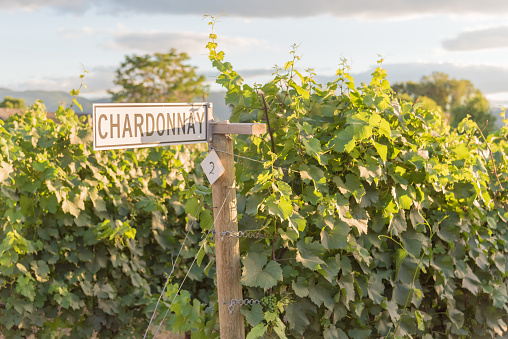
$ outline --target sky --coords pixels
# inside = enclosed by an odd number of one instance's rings
[[[205,75],[212,91],[222,89],[214,83],[217,73],[211,66],[205,48],[211,28],[203,15],[221,16],[215,26],[219,50],[225,51],[225,58],[250,85],[269,80],[275,65],[283,66],[291,57],[292,45],[299,45],[296,54],[302,58],[297,67],[301,70],[312,68],[321,81],[333,79],[342,59],[346,59],[357,81],[366,81],[382,57],[390,82],[417,81],[435,71],[444,72],[455,78],[471,80],[494,105],[508,105],[508,0],[355,0],[263,0],[246,2],[237,0],[72,0],[0,0],[0,87],[18,91],[33,90],[68,91],[79,86],[84,68],[88,72],[84,80],[87,87],[82,93],[87,98],[107,97],[107,90],[114,88],[115,71],[127,55],[141,55],[168,52],[171,48],[188,53],[191,58],[188,63],[198,68],[198,72]]]

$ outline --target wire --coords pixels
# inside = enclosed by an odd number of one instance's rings
[[[210,147],[210,149],[220,152],[240,158],[264,164],[266,163],[266,161],[262,161],[260,160],[247,157],[238,155],[236,154],[230,153],[226,151],[218,149],[214,147]],[[274,166],[272,167],[288,171],[294,171],[288,168],[278,166]]]
[[[153,338],[155,338],[158,333],[160,328],[166,317],[171,307],[179,293],[185,281],[193,266],[197,259],[197,255],[193,261],[186,274],[178,289],[169,306],[155,333]],[[203,242],[200,247],[197,253],[199,253],[203,247],[207,240],[209,235],[214,229],[216,218],[214,218],[214,221],[212,225],[208,231],[205,237]],[[216,216],[219,216],[227,200],[231,190],[231,187],[228,187],[228,191],[220,209],[219,210]]]
[[[175,260],[173,262],[173,254],[171,259],[172,263],[172,267],[171,271],[168,276],[163,289],[156,304],[155,309],[153,313],[145,333],[143,337],[143,339],[145,339],[147,335],[151,325],[154,319],[161,299],[166,289],[170,279],[174,271],[176,264],[184,246],[185,242],[188,237],[189,234],[192,229],[192,227],[197,219],[197,216],[200,211],[205,199],[204,198],[210,192],[207,192],[203,197],[203,198],[199,207],[197,211],[193,221],[186,234],[179,251]]]

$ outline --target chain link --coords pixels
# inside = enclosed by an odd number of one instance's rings
[[[260,233],[256,231],[226,231],[222,232],[218,232],[218,234],[223,242],[225,237],[236,237],[241,238],[241,237],[245,238],[258,239],[267,238],[268,236],[264,234]]]
[[[232,314],[236,305],[240,305],[240,306],[244,305],[248,305],[259,304],[262,302],[260,300],[250,299],[231,299],[230,304],[229,302],[228,308],[229,314]],[[228,304],[224,301],[224,297],[222,302],[219,303]]]

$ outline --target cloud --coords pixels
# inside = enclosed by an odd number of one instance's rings
[[[65,39],[68,40],[79,39],[84,35],[91,36],[99,32],[90,27],[86,26],[80,29],[70,28],[62,28],[58,29],[59,34]]]
[[[207,53],[205,46],[208,41],[208,34],[204,33],[188,32],[122,32],[120,33],[114,33],[114,40],[105,47],[112,49],[117,49],[131,51],[139,51],[145,53],[165,52],[172,48],[191,54]],[[218,42],[222,48],[229,50],[249,50],[253,48],[269,48],[269,43],[264,40],[251,38],[223,36],[219,38]]]
[[[358,1],[316,0],[312,1],[304,0],[263,0],[246,2],[235,0],[218,0],[214,1],[206,0],[187,1],[175,0],[76,0],[72,1],[64,0],[51,0],[42,2],[38,0],[0,0],[0,9],[15,10],[34,10],[44,7],[54,8],[59,11],[80,12],[86,9],[94,9],[103,13],[117,14],[121,13],[178,14],[202,15],[206,13],[216,15],[222,12],[229,16],[238,17],[262,17],[266,18],[285,17],[302,17],[322,15],[328,15],[340,17],[363,17],[373,19],[382,19],[407,16],[418,16],[434,14],[475,15],[485,14],[490,15],[498,15],[508,10],[508,2],[504,0],[491,0],[487,3],[475,0],[428,0],[424,1],[404,0],[368,0]]]
[[[113,86],[115,67],[106,67],[101,66],[88,69],[85,69],[89,72],[85,74],[84,83],[88,89],[81,89],[80,95],[89,96],[102,96],[107,95],[107,90],[112,88]],[[34,79],[11,86],[13,90],[18,90],[22,91],[31,90],[37,90],[43,88],[49,88],[53,91],[61,91],[68,92],[72,89],[78,89],[82,80],[77,76],[63,77],[54,77],[48,76],[38,79]]]
[[[508,26],[498,26],[489,28],[462,32],[456,37],[451,39],[447,39],[442,42],[442,46],[447,50],[452,51],[479,50],[483,49],[504,48],[508,47]]]
[[[322,15],[328,15],[340,17],[349,17],[354,16],[375,19],[397,17],[410,15],[449,14],[497,14],[501,11],[508,9],[508,3],[503,0],[491,0],[489,6],[476,0],[429,0],[425,1],[403,0],[387,0],[383,1],[375,0],[352,1],[316,0],[312,1],[304,0],[263,0],[246,2],[234,0],[219,0],[215,1],[203,0],[194,1],[160,0],[143,1],[133,0],[108,0],[107,6],[117,11],[140,11],[149,13],[188,14],[203,15],[204,13],[215,14],[222,12],[229,16],[248,17],[302,17]]]
[[[47,0],[43,1],[35,0],[20,0],[16,1],[6,0],[0,0],[0,11],[34,11],[38,10],[42,8],[51,8],[57,11],[62,12],[66,12],[79,13],[84,11],[89,8],[89,3],[85,0],[75,0],[71,1],[65,0]]]

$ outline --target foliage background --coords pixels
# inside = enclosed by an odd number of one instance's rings
[[[62,336],[61,328],[71,329],[70,337],[90,338],[94,333],[102,338],[139,336],[145,329],[170,268],[172,256],[176,257],[189,223],[185,202],[194,195],[192,187],[199,172],[194,163],[202,152],[197,148],[157,148],[104,152],[92,152],[92,128],[85,118],[78,118],[72,110],[60,108],[56,115],[57,123],[47,118],[43,105],[38,103],[20,116],[12,116],[1,126],[0,153],[0,332],[9,338],[20,338],[35,331],[38,337]],[[200,233],[199,224],[194,223],[173,279],[181,279],[195,255]],[[196,266],[191,272],[185,288],[194,291],[207,303],[210,297],[203,288],[213,285],[213,281],[203,275],[203,269]],[[199,311],[199,303],[194,303],[189,312]],[[207,210],[202,212],[202,221],[211,213]],[[183,295],[179,300],[184,304],[186,300]]]
[[[493,338],[507,332],[508,284],[506,269],[507,213],[506,127],[485,138],[474,122],[464,119],[455,130],[443,125],[440,116],[417,105],[396,100],[382,68],[377,68],[370,83],[357,86],[343,63],[334,82],[317,84],[311,69],[303,75],[293,67],[298,58],[294,50],[290,61],[276,70],[273,80],[263,85],[246,85],[218,49],[213,32],[208,45],[211,61],[220,73],[216,81],[227,89],[226,102],[234,106],[232,121],[269,123],[269,133],[262,137],[236,137],[235,153],[264,162],[237,161],[239,229],[263,232],[267,239],[241,239],[244,297],[277,296],[277,312],[270,312],[257,305],[241,307],[248,326],[248,338],[267,337],[294,338],[376,338],[385,337],[430,338]],[[172,306],[165,326],[176,331],[191,331],[194,338],[217,337],[214,285],[213,242],[207,241],[202,252],[196,252],[212,222],[209,189],[202,186],[200,168],[196,165],[203,153],[201,148],[156,148],[95,153],[91,149],[91,126],[67,108],[57,111],[58,124],[46,119],[43,107],[37,104],[21,116],[10,117],[1,128],[0,149],[0,330],[11,339],[37,331],[38,336],[60,336],[60,328],[70,328],[74,337],[137,337],[144,332],[170,267],[188,228],[192,228],[156,321],[162,320],[167,307]],[[171,302],[194,257],[198,259],[179,295]],[[200,223],[191,223],[196,214]],[[197,209],[204,199],[204,209]]]

